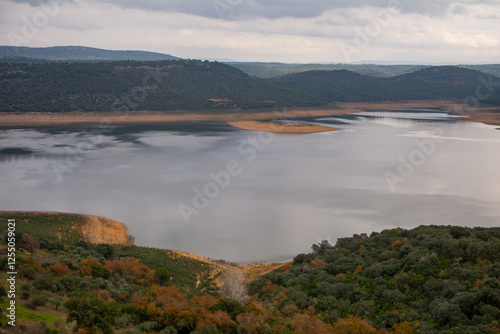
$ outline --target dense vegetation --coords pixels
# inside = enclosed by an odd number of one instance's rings
[[[229,64],[237,68],[250,75],[265,78],[274,78],[302,72],[321,70],[321,71],[346,70],[363,75],[377,77],[391,77],[412,72],[430,66],[420,65],[395,65],[349,64],[294,64],[272,63],[241,63],[235,62]]]
[[[375,329],[387,328],[399,333],[499,333],[500,307],[500,228],[474,228],[434,226],[422,226],[412,230],[397,229],[371,233],[369,237],[365,234],[339,239],[334,247],[326,242],[313,246],[313,253],[296,255],[292,264],[266,276],[251,285],[257,299],[274,303],[281,311],[289,309],[306,310],[312,307],[319,319],[331,323],[338,323],[339,319],[355,316],[363,318],[372,328],[348,333],[376,333]],[[400,331],[404,324],[407,331]]]
[[[251,283],[246,291],[243,278],[234,271],[224,273],[209,264],[174,254],[170,251],[129,246],[93,245],[80,240],[70,229],[61,228],[60,238],[41,241],[53,232],[54,226],[78,224],[78,215],[33,214],[1,213],[0,218],[1,245],[0,306],[6,311],[7,269],[6,218],[16,218],[17,324],[15,329],[7,325],[3,316],[0,324],[11,332],[44,333],[68,333],[77,328],[82,333],[353,333],[361,334],[408,333],[496,333],[500,331],[500,228],[475,228],[432,226],[422,226],[412,230],[396,229],[339,239],[334,247],[325,241],[314,246],[311,253],[297,255],[291,262]],[[223,284],[214,284],[219,279]]]
[[[253,63],[231,62],[229,64],[237,68],[250,75],[265,78],[274,78],[302,72],[318,70],[328,71],[337,70],[348,70],[363,75],[376,77],[387,78],[409,73],[432,66],[426,65],[387,65],[365,64],[297,64],[271,63]],[[500,64],[491,64],[487,65],[458,65],[458,66],[491,74],[500,77]]]
[[[500,90],[492,87],[493,92],[486,87],[480,87],[481,83],[478,78],[483,77],[483,82],[488,82],[489,75],[473,70],[450,66],[441,66],[426,68],[410,73],[390,78],[379,78],[369,77],[345,70],[333,71],[309,71],[273,79],[278,85],[298,90],[312,94],[316,94],[316,97],[330,101],[375,101],[388,100],[392,101],[418,99],[459,99],[463,101],[466,97],[475,96],[477,87],[481,88],[478,92],[488,94],[483,102],[500,103]],[[490,76],[492,82],[496,83],[500,82],[500,78]]]
[[[71,63],[17,64],[0,63],[0,110],[10,112],[25,112],[112,111],[125,112],[133,110],[176,110],[257,108],[292,105],[297,106],[322,103],[308,94],[277,86],[273,83],[260,78],[252,78],[235,68],[221,63],[180,60],[178,61],[136,62],[131,61],[99,63]]]
[[[175,110],[222,111],[247,110],[269,108],[317,106],[340,101],[372,101],[426,99],[462,99],[474,95],[482,77],[493,84],[483,89],[481,93],[495,91],[483,102],[500,103],[500,90],[495,89],[499,79],[474,70],[450,66],[426,68],[407,74],[385,79],[366,76],[345,70],[304,72],[274,79],[264,79],[252,77],[229,65],[205,61],[178,60],[174,61],[140,62],[131,61],[92,63],[53,63],[29,64],[0,62],[0,112],[68,112],[77,111],[90,112],[94,111],[107,112],[113,111],[122,113],[145,110],[166,112]]]
[[[145,61],[168,60],[174,60],[179,58],[170,55],[153,52],[141,51],[119,51],[94,48],[79,46],[61,46],[36,48],[26,47],[0,46],[0,56],[15,57],[24,57],[29,62],[34,61],[39,62],[40,60],[63,61],[111,61],[130,60]]]

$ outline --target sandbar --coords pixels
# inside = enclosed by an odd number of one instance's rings
[[[332,131],[340,130],[339,128],[329,127],[325,126],[313,125],[301,123],[279,122],[248,121],[229,121],[228,124],[234,127],[247,130],[278,133],[295,134],[304,134],[325,132]]]

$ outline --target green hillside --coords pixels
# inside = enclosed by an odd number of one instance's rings
[[[252,76],[264,78],[274,78],[291,74],[317,70],[329,71],[336,70],[348,70],[362,75],[385,78],[388,78],[413,72],[423,68],[432,67],[429,65],[387,65],[363,64],[295,64],[273,63],[258,63],[230,62],[229,64]],[[494,75],[500,78],[500,64],[487,64],[483,65],[460,65],[458,66],[479,71]]]
[[[234,62],[229,64],[252,76],[267,78],[274,78],[287,75],[309,71],[321,70],[323,71],[342,70],[346,70],[368,76],[379,77],[391,77],[412,72],[429,66],[421,65],[379,65],[363,64],[359,65],[351,64],[291,64],[269,63],[242,63]]]
[[[85,243],[74,231],[80,222],[79,215],[63,214],[4,212],[0,214],[0,306],[6,312],[11,299],[16,301],[16,331],[8,324],[9,318],[1,317],[0,331],[27,333],[116,333],[130,334],[153,333],[256,333],[383,334],[396,333],[495,334],[500,329],[500,228],[469,228],[454,226],[423,226],[410,230],[400,228],[339,239],[335,245],[324,242],[313,246],[311,253],[298,255],[290,262],[250,283],[244,273],[223,269],[231,266],[203,262],[166,250],[129,246]],[[8,296],[12,291],[7,281],[11,255],[15,253],[16,286],[15,299]],[[15,252],[7,226],[7,219],[16,219]],[[61,232],[56,239],[47,239],[55,229]]]
[[[90,63],[56,63],[28,64],[0,62],[0,112],[99,112],[160,111],[164,112],[186,110],[205,112],[280,108],[285,107],[306,107],[323,105],[334,102],[351,101],[361,102],[411,100],[418,99],[463,99],[474,94],[480,82],[479,77],[488,78],[488,74],[460,67],[447,66],[429,67],[391,78],[376,78],[345,70],[303,72],[272,79],[265,79],[252,77],[229,65],[216,62],[185,60],[142,62],[131,61]],[[500,90],[496,90],[482,102],[500,103]],[[499,82],[500,78],[492,77],[492,82]]]
[[[109,50],[79,46],[60,46],[36,48],[16,46],[0,46],[0,57],[21,57],[57,61],[114,61],[127,60],[146,61],[169,60],[175,60],[179,58],[166,54],[143,51],[133,51],[127,50],[121,51]]]
[[[335,101],[361,101],[368,102],[373,101],[425,99],[462,99],[475,94],[477,86],[482,83],[478,80],[480,76],[487,80],[488,74],[464,68],[451,66],[439,66],[421,69],[411,73],[389,78],[381,78],[369,77],[345,70],[333,71],[308,71],[272,79],[276,83],[281,86],[313,94],[320,99],[324,99],[330,102]],[[483,102],[500,103],[500,91],[495,91]],[[492,82],[499,82],[500,78],[492,77]]]
[[[288,106],[308,106],[323,103],[308,94],[277,86],[272,82],[257,78],[253,78],[233,67],[222,63],[181,60],[175,61],[139,62],[130,61],[94,63],[73,63],[17,64],[0,63],[0,110],[8,112],[29,112],[108,111],[153,110],[161,111],[176,110],[205,110],[266,108]]]
[[[337,333],[386,333],[382,328],[390,329],[396,333],[498,333],[500,316],[500,228],[471,228],[447,226],[421,226],[413,230],[396,229],[339,239],[334,246],[325,241],[312,247],[313,253],[296,255],[292,264],[265,276],[251,285],[251,292],[260,300],[275,303],[277,309],[298,311],[313,308],[317,317],[328,323],[350,325],[338,319],[350,319],[350,324],[357,323],[358,330],[332,332]]]

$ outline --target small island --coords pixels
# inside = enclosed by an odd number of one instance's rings
[[[247,130],[270,132],[277,133],[298,134],[315,133],[341,130],[338,128],[317,125],[313,125],[301,123],[281,122],[249,121],[229,121],[228,124],[234,127]]]

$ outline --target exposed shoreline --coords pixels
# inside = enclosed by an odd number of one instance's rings
[[[136,112],[124,115],[102,112],[75,112],[63,114],[49,113],[28,113],[22,114],[0,113],[0,127],[35,127],[55,125],[84,124],[117,124],[152,123],[192,121],[220,121],[229,122],[271,120],[270,119],[332,116],[356,113],[365,111],[388,110],[420,109],[432,108],[452,111],[452,114],[466,116],[463,120],[478,122],[500,126],[500,107],[481,107],[466,109],[463,104],[452,101],[430,100],[422,100],[420,101],[386,102],[344,102],[318,108],[306,108],[286,109],[275,111],[249,111],[239,110],[210,114],[205,111],[194,112],[176,111],[166,113],[146,111]]]
[[[254,121],[229,121],[228,124],[234,127],[247,130],[269,132],[275,133],[294,134],[301,134],[316,133],[341,130],[339,128],[299,123],[268,122]]]

